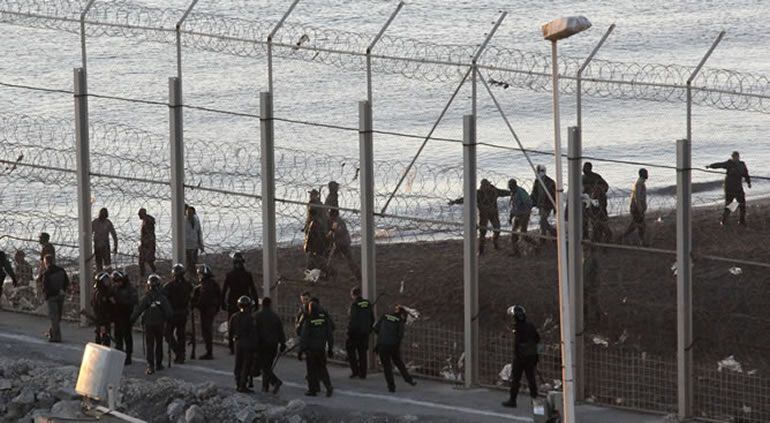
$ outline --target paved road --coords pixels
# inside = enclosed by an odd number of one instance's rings
[[[277,364],[276,371],[285,382],[279,396],[283,401],[301,397],[305,402],[341,411],[419,416],[421,421],[516,422],[532,422],[531,409],[506,409],[499,404],[506,399],[506,392],[486,389],[459,389],[449,384],[419,379],[417,387],[410,387],[397,378],[397,393],[387,393],[385,382],[381,374],[373,374],[366,380],[351,380],[347,377],[349,370],[341,366],[330,366],[330,372],[335,389],[333,398],[320,397],[310,398],[304,396],[304,364],[289,356]],[[0,342],[4,356],[54,361],[76,365],[80,363],[84,344],[92,338],[92,329],[78,327],[69,323],[63,324],[64,344],[50,344],[41,335],[48,327],[47,320],[41,317],[0,311]],[[214,355],[216,359],[212,361],[193,361],[165,370],[160,374],[196,383],[213,380],[220,387],[233,388],[233,360],[225,348],[216,346]],[[613,409],[585,405],[578,407],[579,421],[595,423],[656,423],[662,420],[661,416],[639,414]],[[126,367],[125,374],[132,377],[143,378],[142,342],[140,334],[135,334],[136,361],[134,365]]]

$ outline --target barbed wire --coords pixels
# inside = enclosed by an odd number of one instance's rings
[[[618,99],[635,99],[662,102],[683,102],[685,98],[685,82],[692,71],[691,67],[677,65],[593,60],[583,74],[583,93],[589,96]],[[386,35],[378,43],[376,53],[372,54],[374,71],[422,81],[441,82],[457,80],[469,64],[476,46],[429,43],[409,38]],[[365,50],[374,35],[319,27],[301,23],[286,23],[274,39],[275,55],[281,58],[322,63],[346,70],[365,70]],[[182,40],[184,47],[245,57],[263,57],[266,53],[266,37],[276,22],[270,20],[244,19],[193,11],[185,23]],[[96,2],[87,16],[86,34],[91,37],[122,37],[169,44],[175,43],[174,26],[184,10],[150,7],[124,2]],[[693,83],[693,103],[720,109],[770,113],[770,76],[724,69],[704,68]],[[541,92],[550,91],[550,58],[546,55],[490,44],[478,65],[496,85]],[[83,6],[82,2],[74,0],[45,1],[41,0],[2,0],[0,4],[0,22],[28,27],[50,29],[79,33],[79,15]],[[559,66],[563,82],[560,88],[564,93],[575,93],[575,75],[582,62],[580,58],[561,57]]]

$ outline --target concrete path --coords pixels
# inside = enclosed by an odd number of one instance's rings
[[[376,373],[363,380],[348,378],[349,370],[342,366],[330,366],[330,372],[335,390],[332,398],[319,397],[311,398],[302,395],[306,388],[304,381],[305,365],[293,357],[286,357],[276,365],[276,374],[285,381],[278,398],[288,401],[294,398],[300,398],[307,403],[333,409],[367,413],[384,413],[392,415],[415,415],[423,421],[504,422],[533,422],[531,410],[522,407],[515,409],[504,408],[499,404],[508,397],[504,391],[479,388],[467,390],[449,384],[420,379],[417,386],[412,387],[396,379],[397,393],[388,393],[382,374]],[[61,344],[49,344],[42,335],[49,325],[46,319],[36,316],[0,311],[0,349],[5,356],[53,361],[75,365],[80,365],[84,345],[93,338],[93,329],[80,328],[70,323],[63,323],[62,331],[65,342]],[[221,387],[233,389],[233,359],[223,347],[215,346],[215,361],[190,360],[185,365],[176,365],[151,377],[165,376],[196,383],[212,381]],[[587,405],[578,406],[579,421],[589,423],[650,423],[663,421],[661,416],[644,414]],[[145,378],[141,334],[137,332],[134,336],[135,364],[126,368],[125,374],[130,377]],[[521,398],[522,405],[529,402]]]

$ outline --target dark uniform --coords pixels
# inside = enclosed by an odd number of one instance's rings
[[[115,345],[116,349],[126,352],[126,359],[125,364],[131,364],[131,360],[133,351],[133,342],[131,317],[135,308],[138,303],[138,295],[136,290],[126,278],[118,281],[114,287],[114,296],[115,300],[114,309],[114,325]]]
[[[146,344],[146,349],[147,373],[151,374],[158,370],[162,370],[164,323],[173,317],[173,311],[168,299],[159,289],[149,289],[145,295],[139,305],[134,311],[131,320],[132,323],[136,321],[141,314]]]
[[[480,187],[477,191],[477,202],[479,217],[479,254],[484,253],[485,241],[485,237],[487,230],[487,226],[491,224],[493,228],[493,242],[495,249],[499,249],[500,223],[497,201],[499,197],[506,197],[511,195],[510,191],[497,188],[486,179],[481,180]],[[450,202],[450,205],[457,204],[463,204],[464,200],[462,197]]]
[[[609,186],[602,176],[592,171],[592,166],[590,162],[585,162],[583,169],[582,183],[583,185],[583,193],[588,195],[592,199],[598,202],[598,206],[590,205],[584,208],[584,237],[588,235],[589,223],[591,232],[591,240],[599,242],[607,242],[612,239],[612,234],[608,224],[608,214],[607,207],[608,205],[607,194]]]
[[[306,361],[308,388],[306,395],[315,396],[320,390],[320,382],[323,382],[327,392],[327,396],[331,396],[333,391],[327,367],[327,356],[332,357],[334,341],[333,337],[334,325],[328,315],[321,309],[317,303],[311,302],[309,306],[310,311],[303,322],[301,332],[299,358],[306,354]]]
[[[61,342],[61,337],[60,322],[62,317],[64,302],[69,284],[69,279],[65,270],[51,263],[42,274],[42,288],[44,297],[47,303],[49,318],[51,322],[51,326],[49,330],[49,341],[54,342]]]
[[[222,301],[221,289],[212,276],[204,278],[199,285],[194,288],[192,299],[192,306],[200,311],[201,329],[201,333],[205,344],[206,352],[200,359],[211,359],[213,356],[213,323]]]
[[[514,332],[514,355],[512,365],[510,396],[509,402],[506,405],[516,406],[516,400],[520,385],[520,381],[522,374],[526,375],[529,387],[530,395],[533,399],[538,397],[538,389],[535,376],[536,368],[538,361],[538,345],[540,341],[540,336],[533,324],[528,321],[524,316],[521,320],[517,319],[515,323]]]
[[[369,338],[374,322],[373,306],[369,301],[358,296],[349,307],[349,321],[347,331],[346,347],[347,355],[351,370],[351,377],[358,377],[362,379],[366,378],[368,365],[367,360],[367,355],[369,343]]]
[[[323,207],[317,207],[321,204],[320,197],[320,193],[315,189],[310,192],[310,199],[307,204],[307,215],[303,231],[305,235],[303,247],[306,254],[306,269],[311,270],[317,268],[325,272],[325,267],[328,247],[326,237],[328,230],[328,214]]]
[[[185,340],[186,334],[186,327],[192,290],[192,285],[185,279],[183,274],[179,274],[164,286],[163,291],[171,306],[173,314],[166,327],[166,338],[170,348],[175,354],[175,363],[183,363],[185,359],[186,344]]]
[[[404,334],[405,328],[405,320],[402,313],[385,313],[379,320],[374,327],[374,331],[378,334],[376,349],[381,361],[388,388],[390,392],[395,392],[395,384],[393,376],[393,365],[395,365],[401,374],[405,382],[411,385],[415,385],[416,383],[409,373],[400,355],[400,349]]]
[[[549,216],[554,210],[554,204],[550,201],[555,198],[555,184],[554,180],[547,176],[544,170],[538,174],[543,182],[541,185],[540,181],[535,180],[530,196],[531,200],[534,206],[538,208],[539,212],[539,227],[541,235],[555,235],[555,231],[548,221]],[[550,194],[550,199],[547,194]],[[543,186],[545,183],[545,189]]]
[[[2,251],[0,251],[0,286],[4,281],[7,274],[11,277],[13,286],[16,287],[17,285],[17,279],[16,275],[6,254]]]
[[[234,267],[232,271],[228,272],[225,278],[223,289],[223,301],[222,308],[228,311],[228,321],[238,310],[237,301],[241,296],[245,296],[255,299],[257,298],[257,293],[252,274],[245,269],[242,263],[239,265],[234,263]],[[228,334],[228,345],[232,355],[234,352],[233,337],[231,331]]]
[[[258,362],[262,377],[263,392],[267,392],[272,384],[276,394],[282,382],[273,372],[273,367],[279,348],[282,353],[286,348],[285,344],[286,340],[283,325],[280,318],[272,309],[269,298],[263,298],[263,302],[261,310],[255,316],[256,325],[259,342],[258,351]]]
[[[735,158],[724,162],[711,163],[707,168],[716,169],[726,169],[726,176],[724,182],[725,202],[725,206],[721,220],[721,224],[726,224],[730,211],[728,207],[734,200],[738,202],[739,206],[739,223],[745,226],[746,205],[745,194],[743,188],[743,179],[746,182],[748,187],[751,188],[751,180],[745,162],[739,160],[736,153],[733,154]]]
[[[104,279],[96,281],[92,295],[91,304],[94,312],[95,336],[95,343],[109,347],[112,341],[111,332],[112,323],[114,319],[115,301],[111,287],[109,285],[109,277],[106,273],[102,273],[96,277],[103,275]]]
[[[252,369],[255,354],[259,340],[255,321],[250,309],[247,308],[236,313],[230,318],[229,325],[232,331],[235,344],[235,361],[234,374],[238,392],[248,392],[247,381]]]

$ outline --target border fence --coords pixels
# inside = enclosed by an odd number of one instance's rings
[[[126,2],[0,0],[0,24],[79,34],[83,64],[71,89],[0,80],[0,89],[44,102],[81,105],[72,120],[18,111],[0,113],[1,247],[36,254],[35,237],[43,226],[54,238],[60,260],[87,282],[91,271],[88,220],[82,212],[96,206],[109,208],[121,244],[112,266],[135,270],[139,240],[134,214],[138,204],[157,212],[159,269],[183,258],[181,239],[173,233],[180,223],[179,208],[186,201],[203,211],[207,261],[223,273],[231,251],[245,251],[262,284],[262,292],[277,298],[288,328],[295,295],[311,286],[337,320],[337,340],[344,339],[347,281],[360,281],[369,298],[384,298],[379,311],[399,302],[418,303],[423,316],[408,327],[403,354],[417,374],[463,384],[503,385],[514,344],[503,313],[513,301],[526,303],[529,314],[536,317],[546,345],[539,367],[544,383],[558,390],[562,373],[554,237],[535,229],[540,216],[533,212],[528,232],[519,235],[503,224],[500,250],[523,246],[522,258],[511,258],[488,247],[480,257],[460,243],[476,247],[478,223],[469,209],[447,203],[463,194],[471,173],[501,184],[514,175],[522,187],[537,184],[529,165],[554,161],[552,151],[526,147],[502,103],[507,89],[546,95],[551,92],[551,58],[494,44],[494,32],[506,16],[502,13],[482,45],[441,45],[386,34],[402,3],[377,35],[317,27],[288,20],[296,1],[280,21],[236,18],[195,11],[196,0],[186,9],[154,8]],[[623,237],[586,238],[582,248],[600,264],[591,277],[580,255],[572,265],[579,277],[577,324],[579,400],[716,421],[770,421],[770,365],[764,361],[770,342],[760,337],[749,340],[735,332],[766,333],[770,315],[764,298],[770,257],[764,242],[770,234],[770,216],[763,201],[751,199],[748,229],[715,222],[723,201],[718,189],[723,172],[695,165],[688,150],[652,161],[606,155],[587,146],[569,157],[571,167],[590,160],[598,170],[613,167],[633,175],[640,166],[678,183],[649,189],[646,240],[634,246]],[[562,57],[558,64],[561,94],[584,96],[576,111],[590,127],[605,118],[593,108],[599,101],[619,101],[642,112],[669,103],[689,128],[713,130],[713,125],[688,110],[728,117],[770,114],[770,79],[764,75],[720,69]],[[88,39],[115,38],[176,47],[176,69],[168,91],[146,99],[91,91],[86,85]],[[344,123],[305,119],[271,105],[282,91],[273,88],[274,60],[305,63],[358,76],[365,71],[367,101],[359,103],[360,113]],[[193,103],[182,98],[182,59],[203,52],[267,62],[268,88],[257,113]],[[308,190],[323,189],[330,180],[340,184],[340,212],[347,222],[363,272],[341,270],[332,284],[304,281],[302,245]],[[448,100],[428,131],[392,130],[371,118],[379,110],[372,98],[373,74],[449,87]],[[452,107],[465,101],[475,126],[481,96],[491,100],[489,109],[504,122],[507,141],[478,140],[455,119],[452,131],[438,132]],[[199,115],[216,117],[254,132],[227,140],[187,134]],[[94,105],[170,117],[163,129],[93,117]],[[612,186],[608,194],[608,224],[617,236],[623,233],[630,220],[627,214],[629,190]],[[372,155],[373,141],[419,148],[411,161]],[[445,165],[419,159],[428,143],[451,150]],[[320,152],[290,141],[313,138],[338,141],[339,149]],[[511,176],[485,157],[511,157],[520,169]],[[83,283],[71,303],[71,318],[87,297],[90,283]],[[751,175],[755,186],[766,186],[770,175]],[[689,209],[689,231],[676,218]],[[581,190],[581,181],[570,177],[569,188]],[[686,136],[678,131],[664,135],[672,141]],[[173,153],[180,145],[185,151],[180,163]],[[458,153],[472,149],[473,158],[462,160]],[[508,203],[501,200],[499,213],[508,216]],[[683,187],[699,194],[691,198],[683,196]],[[183,168],[183,180],[168,176]],[[470,101],[462,100],[471,85]]]

